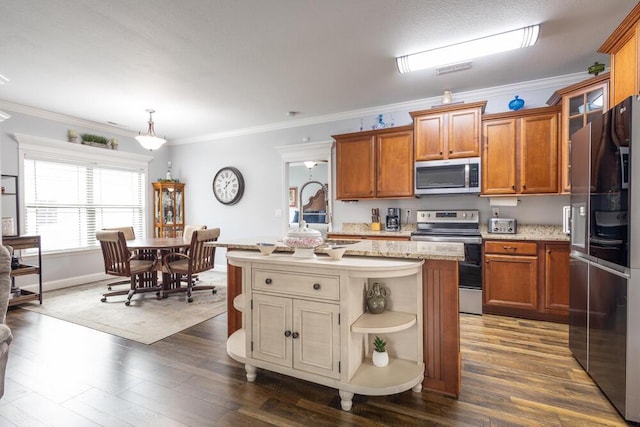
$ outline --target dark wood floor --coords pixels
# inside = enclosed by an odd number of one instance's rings
[[[5,395],[0,402],[0,426],[7,426],[255,426],[415,425],[480,426],[601,426],[625,425],[624,421],[571,356],[567,348],[567,326],[495,316],[461,315],[463,369],[461,397],[457,400],[426,391],[382,397],[355,396],[352,412],[341,411],[337,390],[259,370],[256,383],[247,383],[243,367],[229,358],[225,352],[226,317],[222,315],[148,346],[92,330],[16,307],[8,312],[8,323],[15,337],[10,349]]]

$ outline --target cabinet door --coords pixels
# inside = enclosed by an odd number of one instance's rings
[[[350,199],[371,198],[375,197],[375,173],[376,169],[375,156],[375,136],[365,136],[360,138],[340,139],[336,140],[336,165],[337,199]]]
[[[339,305],[301,300],[293,300],[293,368],[299,370],[330,377],[339,378],[340,342],[338,316],[339,318]]]
[[[619,47],[619,49],[611,53],[611,82],[612,84],[610,97],[611,105],[616,105],[628,97],[637,94],[639,89],[638,38],[637,29],[637,25],[634,25],[623,38],[627,40]]]
[[[447,137],[448,147],[448,158],[459,158],[476,157],[480,156],[480,131],[481,127],[480,122],[481,109],[477,109],[456,111],[449,113],[448,122],[448,133]]]
[[[279,297],[254,293],[253,298],[252,319],[252,357],[261,360],[284,366],[290,367],[293,361],[291,338],[286,336],[286,332],[292,333],[292,302],[290,298]]]
[[[545,244],[545,291],[544,310],[558,310],[568,314],[569,308],[569,243]]]
[[[530,310],[535,311],[538,307],[537,291],[538,285],[538,258],[534,256],[510,256],[485,254],[485,262],[483,292],[484,305],[490,306]]]
[[[483,143],[482,166],[482,194],[516,194],[516,189],[515,183],[516,175],[516,148],[515,144],[516,136],[516,119],[506,119],[502,120],[488,120],[483,123]]]
[[[415,153],[416,161],[440,160],[445,158],[445,123],[446,113],[427,115],[414,118],[415,144]]]
[[[558,189],[558,161],[558,118],[556,113],[522,117],[520,121],[520,136],[519,189],[521,194],[557,193]]]
[[[414,195],[414,168],[413,145],[413,131],[410,130],[379,135],[376,139],[377,171],[376,197],[409,197]]]

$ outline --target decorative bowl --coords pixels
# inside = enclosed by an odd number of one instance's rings
[[[327,252],[327,253],[332,260],[340,260],[343,256],[347,249],[347,246],[329,246]]]
[[[304,222],[301,222],[299,229],[291,229],[283,239],[283,241],[287,246],[295,248],[294,255],[296,257],[310,258],[315,257],[314,249],[318,246],[322,244],[324,240],[320,232],[317,230],[309,228]]]
[[[257,243],[256,245],[262,254],[266,256],[271,254],[272,253],[273,253],[276,248],[276,245],[272,243],[264,243],[260,242],[262,243]]]

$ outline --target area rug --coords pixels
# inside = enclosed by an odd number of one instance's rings
[[[20,305],[21,308],[32,311],[145,344],[150,344],[216,316],[226,312],[226,273],[214,272],[199,273],[200,284],[214,284],[218,293],[213,294],[211,290],[203,290],[192,293],[193,303],[186,303],[186,293],[175,293],[164,299],[158,300],[154,292],[143,293],[134,295],[129,306],[125,306],[126,295],[110,296],[105,303],[101,302],[102,294],[107,291],[106,284],[115,280],[91,283],[43,293],[42,306],[36,302]],[[127,285],[117,285],[112,290],[127,289]]]

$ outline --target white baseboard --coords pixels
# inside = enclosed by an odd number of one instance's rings
[[[112,279],[117,280],[117,276],[112,276],[101,272],[88,275],[78,276],[52,281],[43,282],[43,292],[56,290],[92,282],[96,281]],[[32,284],[20,286],[22,289],[33,292],[38,292],[38,284]],[[214,265],[214,271],[223,272],[227,272],[227,264],[219,265]]]

